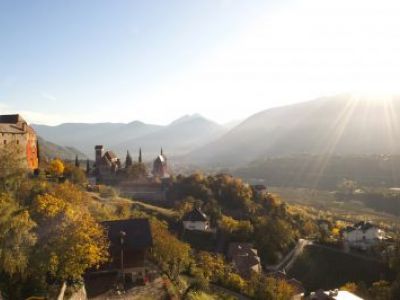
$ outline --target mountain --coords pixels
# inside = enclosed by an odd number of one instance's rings
[[[149,153],[152,155],[159,152],[161,146],[168,151],[166,152],[176,156],[186,154],[192,150],[201,146],[217,138],[225,132],[222,126],[198,115],[193,115],[191,116],[185,116],[158,130],[150,134],[129,140],[114,146],[113,148],[120,151],[123,149],[141,146],[145,153]]]
[[[244,165],[255,160],[261,160],[270,157],[279,157],[300,154],[323,155],[382,154],[400,154],[400,98],[396,97],[386,100],[356,97],[349,95],[340,95],[333,97],[322,98],[307,102],[265,110],[250,117],[233,129],[218,139],[191,152],[186,158],[201,164],[223,167],[232,167]]]
[[[166,154],[174,156],[185,154],[219,137],[226,131],[224,127],[201,116],[197,115],[187,115],[182,117],[168,125],[164,126],[142,123],[144,122],[136,121],[127,124],[121,123],[99,123],[95,124],[75,123],[69,123],[56,126],[36,125],[32,125],[38,134],[47,140],[63,146],[72,146],[81,151],[91,158],[94,154],[94,145],[103,144],[105,148],[114,150],[119,156],[123,158],[127,150],[137,151],[139,147],[142,147],[143,153],[146,158],[151,159],[159,152],[161,147],[165,148]]]
[[[60,158],[64,160],[74,160],[77,155],[80,159],[87,159],[86,155],[81,152],[78,150],[72,147],[63,147],[53,143],[47,141],[40,137],[38,137],[39,147],[39,151],[41,158],[45,158],[49,159],[56,158]]]

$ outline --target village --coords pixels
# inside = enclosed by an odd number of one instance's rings
[[[1,149],[5,149],[11,145],[16,148],[25,168],[34,176],[45,176],[46,180],[64,182],[69,180],[67,173],[57,170],[58,165],[70,164],[85,175],[83,191],[103,207],[122,203],[131,210],[141,211],[142,217],[134,217],[128,212],[129,218],[102,220],[100,224],[106,233],[109,257],[107,262],[85,269],[81,288],[69,299],[182,299],[189,289],[202,291],[198,281],[207,279],[208,290],[220,294],[223,299],[251,299],[255,288],[250,288],[251,282],[263,278],[271,284],[283,284],[290,292],[292,299],[363,299],[342,286],[318,287],[312,290],[305,288],[301,280],[291,275],[291,269],[306,248],[327,248],[347,256],[379,262],[394,248],[393,238],[386,233],[384,229],[367,220],[339,225],[334,219],[298,220],[287,211],[286,204],[278,203],[265,185],[250,185],[227,174],[206,175],[196,174],[186,177],[174,174],[169,165],[165,151],[161,148],[160,153],[151,164],[142,160],[142,148],[135,161],[128,150],[124,163],[110,150],[105,150],[103,145],[94,145],[94,161],[81,164],[79,157],[70,162],[62,162],[56,158],[41,158],[40,145],[34,131],[20,115],[1,115],[0,119]],[[172,260],[170,266],[165,266],[165,261],[155,259],[157,243],[151,218],[157,218],[166,224],[164,230],[188,246],[189,255],[197,258],[199,266],[210,267],[210,260],[221,261],[222,268],[237,275],[237,283],[224,280],[212,270],[205,269],[202,276],[179,265],[179,256]],[[269,230],[262,231],[265,213],[272,221],[292,223],[290,231],[298,231],[285,246],[272,245],[287,238],[285,231],[276,236]],[[177,284],[179,275],[186,279],[187,285],[186,292],[182,292]],[[57,299],[63,299],[65,291],[65,282]],[[273,253],[265,253],[267,249],[280,249]],[[48,169],[56,172],[40,170],[46,163]],[[314,227],[305,231],[304,226]],[[245,193],[249,196],[239,196]]]

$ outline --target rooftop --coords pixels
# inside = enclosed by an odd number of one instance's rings
[[[120,247],[121,241],[121,233],[124,232],[124,244],[126,248],[133,249],[143,249],[151,247],[153,243],[150,225],[148,219],[129,219],[125,220],[106,221],[101,223],[105,228],[107,232],[111,247]]]
[[[191,211],[185,214],[183,218],[183,221],[189,221],[194,222],[198,221],[199,222],[203,222],[208,221],[208,218],[200,209],[196,208]]]

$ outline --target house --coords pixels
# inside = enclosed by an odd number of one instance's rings
[[[184,229],[188,230],[207,231],[211,228],[210,227],[209,219],[206,214],[205,214],[198,208],[194,208],[193,210],[185,214],[182,219]]]
[[[100,267],[99,272],[114,272],[123,273],[125,277],[131,279],[133,282],[144,277],[146,273],[147,256],[153,244],[151,229],[148,219],[128,219],[124,220],[106,221],[101,223],[104,227],[107,233],[107,236],[110,243],[109,248],[109,252],[111,260],[110,262]]]
[[[251,187],[255,196],[260,197],[262,197],[268,194],[268,191],[266,186],[264,185],[258,184],[256,185],[252,185]]]
[[[353,226],[349,226],[342,230],[342,235],[344,240],[349,243],[349,245],[353,247],[357,247],[365,250],[367,248],[372,245],[376,244],[378,241],[382,241],[385,237],[385,232],[369,222],[363,222],[358,223]]]
[[[0,149],[5,147],[8,145],[15,145],[23,161],[25,167],[31,170],[37,170],[39,163],[38,146],[38,142],[36,134],[32,127],[28,125],[26,121],[18,114],[12,115],[0,115]]]
[[[261,261],[259,256],[257,250],[253,248],[253,243],[230,243],[229,246],[227,256],[228,260],[231,262],[234,268],[242,277],[246,278],[250,278],[253,273],[261,273],[262,270],[261,265]]]
[[[293,297],[293,299],[297,299],[316,300],[363,300],[363,299],[352,293],[347,291],[341,291],[337,289],[335,290],[325,291],[321,289],[315,292],[310,293],[310,295],[306,296],[303,295],[305,294],[299,294]]]

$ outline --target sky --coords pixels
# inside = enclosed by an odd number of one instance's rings
[[[198,0],[120,0],[116,1],[92,0],[79,1],[25,0],[0,0],[0,113],[21,113],[29,122],[54,125],[66,122],[128,122],[139,120],[149,123],[166,124],[186,114],[198,113],[221,124],[245,118],[264,109],[347,92],[372,95],[400,93],[400,2],[392,0]]]

